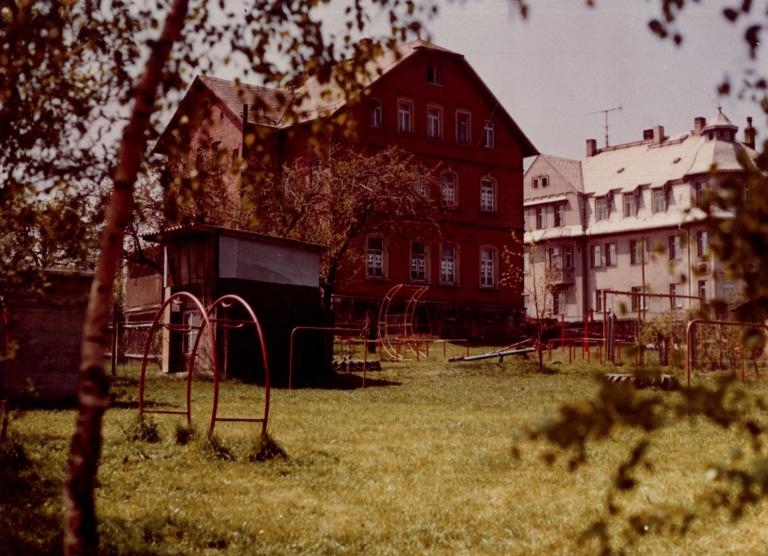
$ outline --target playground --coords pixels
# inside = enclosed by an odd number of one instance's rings
[[[338,383],[324,388],[272,389],[268,432],[287,455],[259,462],[253,457],[261,423],[217,422],[214,446],[205,441],[211,410],[213,380],[199,380],[193,386],[192,409],[195,436],[185,440],[185,415],[148,414],[160,438],[138,439],[135,433],[139,401],[139,367],[135,363],[117,368],[113,407],[106,415],[104,447],[96,495],[104,553],[180,554],[193,553],[228,554],[553,554],[595,552],[595,545],[576,546],[577,537],[605,510],[604,493],[637,434],[625,431],[610,440],[593,446],[591,464],[571,474],[562,461],[550,467],[541,462],[546,447],[527,439],[524,431],[557,414],[560,405],[579,403],[593,396],[600,385],[593,375],[607,368],[580,359],[571,364],[556,349],[542,374],[533,358],[486,359],[458,364],[432,360],[384,362],[382,371],[370,372],[366,388],[362,388],[362,373],[340,373]],[[3,507],[27,508],[19,512],[1,512],[2,545],[19,547],[19,553],[45,553],[58,547],[60,495],[66,447],[75,413],[68,410],[33,410],[12,416],[11,432],[23,445],[29,460],[12,483],[4,480]],[[654,435],[654,475],[625,501],[629,505],[695,504],[694,495],[707,481],[709,462],[725,460],[745,439],[702,421],[683,421]],[[685,539],[662,534],[645,536],[640,553],[669,554],[756,553],[767,541],[760,505],[735,523],[723,513],[693,524]],[[144,401],[153,409],[174,408],[183,400],[185,380],[148,369]],[[220,415],[251,415],[255,410],[253,385],[230,380],[220,383]],[[767,381],[755,381],[749,389],[768,395]],[[463,353],[464,345],[448,344],[449,356]],[[471,348],[472,355],[495,351],[491,345]],[[520,459],[513,457],[513,445],[520,449]]]
[[[546,465],[553,448],[527,434],[556,417],[563,406],[587,407],[609,380],[619,382],[639,369],[663,367],[675,388],[647,382],[629,387],[639,395],[681,401],[686,384],[715,388],[722,376],[736,378],[734,387],[759,398],[768,395],[768,363],[759,342],[747,350],[743,331],[762,337],[764,326],[696,318],[674,318],[674,299],[668,317],[650,318],[637,310],[638,318],[618,319],[619,309],[604,298],[604,311],[577,328],[553,319],[540,336],[503,346],[472,345],[464,339],[437,339],[416,327],[419,291],[413,291],[398,308],[393,297],[380,314],[377,338],[371,340],[366,329],[347,327],[296,327],[291,336],[287,384],[271,388],[268,341],[256,314],[243,299],[228,294],[206,306],[189,293],[176,293],[157,314],[136,357],[114,360],[113,406],[106,415],[97,500],[104,553],[121,554],[251,553],[268,554],[553,554],[598,551],[596,538],[576,543],[590,526],[607,517],[607,495],[640,432],[619,428],[609,439],[589,444],[587,465],[572,471],[562,459]],[[12,413],[9,436],[23,450],[13,465],[2,467],[0,504],[25,511],[1,513],[0,544],[17,553],[53,553],[60,544],[60,500],[66,447],[75,412],[38,409]],[[621,495],[620,504],[628,511],[664,508],[701,508],[699,497],[712,483],[712,466],[730,458],[750,442],[744,434],[702,419],[677,418],[668,426],[652,432],[654,468],[636,471],[640,486]],[[727,512],[714,510],[692,522],[683,538],[662,528],[637,542],[640,554],[754,553],[765,545],[763,505],[754,505],[735,523]],[[311,386],[294,387],[290,376],[301,343],[325,337],[336,370]],[[191,318],[171,318],[181,301],[197,309]],[[622,539],[626,522],[608,517],[612,537]],[[241,375],[245,360],[258,369],[257,375]],[[251,355],[232,360],[236,344]],[[164,367],[176,364],[191,372],[168,372]]]

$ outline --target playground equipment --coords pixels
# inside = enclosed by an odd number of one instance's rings
[[[502,349],[475,355],[467,355],[449,358],[447,362],[459,362],[474,361],[494,358],[498,359],[498,363],[503,363],[504,358],[508,356],[523,356],[529,353],[536,351],[536,347],[532,346],[525,346],[525,344],[531,343],[531,340],[524,340],[524,341],[509,345]]]
[[[720,343],[722,343],[722,334],[723,328],[749,328],[763,331],[764,335],[768,330],[768,326],[764,323],[752,323],[739,321],[694,319],[688,323],[686,331],[686,343],[688,347],[685,368],[687,385],[690,386],[692,372],[697,366],[698,355],[702,346],[697,342],[696,330],[708,327],[712,328],[716,327]],[[725,344],[727,352],[723,358],[722,345],[717,346],[717,357],[721,362],[719,367],[723,367],[722,359],[730,359],[734,362],[738,361],[741,379],[745,380],[745,370],[747,358],[753,363],[756,378],[759,374],[758,356],[764,355],[764,349],[756,350],[749,352],[740,344],[733,346]]]
[[[676,309],[683,313],[682,307],[676,307],[677,300],[693,300],[698,301],[699,308],[703,307],[704,301],[702,297],[682,294],[663,294],[659,293],[616,290],[602,290],[603,325],[604,329],[603,338],[603,347],[607,360],[616,363],[621,351],[616,348],[621,343],[633,343],[627,338],[620,338],[617,329],[617,316],[620,312],[615,309],[612,302],[610,308],[608,302],[609,294],[614,302],[617,296],[627,296],[631,301],[631,311],[636,314],[634,335],[636,340],[648,312],[648,299],[655,299],[668,300],[671,320],[674,324]],[[637,363],[642,365],[643,357],[642,348],[637,355]]]
[[[177,292],[169,297],[156,312],[147,340],[141,367],[139,390],[139,414],[142,419],[145,413],[185,415],[188,424],[192,424],[192,381],[200,347],[204,337],[210,354],[210,364],[213,375],[213,399],[208,434],[212,434],[216,423],[220,421],[235,422],[258,422],[262,424],[262,433],[266,432],[269,414],[270,394],[270,376],[266,346],[261,325],[249,304],[237,295],[225,295],[217,299],[206,309],[195,296],[187,292]],[[242,329],[253,325],[261,353],[261,361],[264,372],[264,398],[263,411],[260,417],[222,417],[218,416],[221,374],[219,362],[219,352],[223,353],[225,368],[228,348],[227,341],[229,331]],[[160,330],[167,334],[174,332],[181,333],[193,338],[191,352],[185,364],[186,370],[186,398],[184,410],[146,409],[145,400],[146,368],[154,335]],[[191,319],[186,323],[170,323],[171,305],[188,302],[197,318]],[[239,307],[246,315],[245,319],[224,318],[219,314],[234,310]],[[215,324],[224,338],[223,349],[219,350]],[[193,323],[199,319],[199,324]]]
[[[404,346],[417,358],[421,357],[414,330],[414,323],[418,307],[429,286],[417,286],[400,283],[389,289],[382,300],[379,310],[378,321],[378,336],[382,349],[387,356],[396,361],[405,359],[400,346]]]

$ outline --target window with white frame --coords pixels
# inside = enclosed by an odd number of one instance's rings
[[[683,289],[681,284],[673,284],[675,283],[669,285],[669,293],[671,297],[671,303],[672,307],[677,308],[683,308],[683,301],[680,295],[682,295]]]
[[[693,183],[694,195],[695,204],[701,206],[705,200],[706,196],[706,193],[709,189],[709,181],[703,181]]]
[[[601,289],[594,289],[594,300],[593,307],[595,312],[602,312],[603,308],[602,299],[603,301],[603,294]]]
[[[379,129],[383,127],[383,113],[382,100],[373,98],[369,100],[369,126],[372,128]]]
[[[641,264],[645,261],[644,260],[643,245],[641,240],[630,240],[630,261],[632,265]]]
[[[439,65],[433,64],[429,64],[427,67],[427,83],[434,85],[443,85],[443,76],[442,69]]]
[[[617,244],[614,242],[605,244],[605,266],[609,267],[616,266],[617,262]]]
[[[599,245],[592,245],[590,249],[590,260],[592,268],[598,268],[602,267],[602,246],[598,244]]]
[[[668,250],[669,260],[680,260],[682,257],[682,246],[681,237],[679,234],[675,234],[668,237]]]
[[[493,247],[486,246],[480,249],[480,287],[491,288],[496,287],[497,259],[497,250]]]
[[[534,210],[535,214],[535,229],[544,229],[546,226],[546,216],[545,212],[544,207],[540,206],[536,206]]]
[[[441,248],[440,271],[440,281],[442,284],[453,285],[457,284],[457,262],[457,249],[454,245],[448,244],[444,244]]]
[[[632,286],[630,290],[632,292],[631,303],[631,310],[636,311],[640,309],[645,310],[647,309],[648,297],[644,295],[642,295],[643,291],[643,286]]]
[[[635,193],[625,193],[622,195],[623,207],[623,217],[632,217],[637,215],[637,197]]]
[[[559,227],[564,226],[565,222],[565,215],[566,203],[561,202],[555,204],[553,208],[554,212],[554,226]]]
[[[696,232],[696,247],[697,257],[701,259],[706,258],[709,253],[708,238],[708,234],[706,230],[700,230]]]
[[[461,111],[456,111],[456,142],[460,144],[467,145],[471,143],[471,115],[469,112]]]
[[[483,127],[483,141],[482,146],[486,148],[495,148],[495,128],[493,120],[485,120]]]
[[[417,176],[414,188],[417,193],[423,197],[427,197],[429,192],[428,191],[426,169],[421,166],[417,166]]]
[[[544,188],[548,187],[549,183],[549,179],[547,175],[541,175],[533,178],[532,183],[533,188],[540,188],[538,187]]]
[[[435,105],[427,105],[427,136],[434,139],[438,139],[442,137],[442,108]]]
[[[446,170],[441,173],[441,197],[442,203],[446,206],[456,206],[458,203],[458,174],[452,170]]]
[[[383,238],[376,236],[368,236],[366,244],[366,276],[369,278],[385,278],[385,248]]]
[[[565,269],[573,269],[573,248],[570,244],[563,247],[563,264]]]
[[[550,247],[548,251],[549,262],[550,268],[559,270],[563,268],[562,263],[562,256],[561,247]]]
[[[426,243],[422,241],[411,241],[411,252],[410,279],[413,281],[427,281],[428,261],[428,249]]]
[[[607,196],[602,196],[600,197],[595,197],[595,220],[599,221],[608,219],[610,215],[610,211],[609,200]]]
[[[698,295],[703,302],[707,302],[709,298],[709,289],[707,280],[699,280],[697,286]]]
[[[495,180],[489,177],[481,178],[480,189],[480,211],[491,212],[496,211],[496,201]]]
[[[398,131],[401,133],[413,133],[413,102],[409,100],[401,99],[398,102]]]
[[[652,190],[652,213],[656,213],[665,212],[667,209],[667,192],[666,188],[657,188]]]
[[[315,187],[319,186],[321,178],[322,164],[321,160],[315,159],[310,162],[309,175],[310,184]]]

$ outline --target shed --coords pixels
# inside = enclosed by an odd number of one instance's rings
[[[325,248],[321,246],[252,232],[206,225],[194,225],[164,230],[148,238],[162,244],[164,264],[163,285],[166,297],[180,291],[187,291],[198,297],[206,306],[224,294],[235,294],[247,301],[253,309],[264,331],[273,383],[279,385],[287,384],[291,332],[297,326],[320,326],[323,321],[319,283],[320,277],[320,258]],[[244,380],[261,382],[263,371],[255,352],[252,330],[228,331],[226,360],[228,374]],[[301,355],[293,372],[295,383],[307,382],[331,371],[331,354],[317,337],[298,346]],[[192,341],[170,342],[168,355],[163,362],[164,371],[169,372],[184,370],[185,353],[191,349]],[[196,316],[191,307],[179,307],[171,313],[171,322],[188,323]]]
[[[0,392],[2,396],[34,403],[45,403],[71,401],[76,398],[78,387],[81,340],[88,293],[93,276],[92,271],[44,270],[39,272],[44,282],[40,292],[31,286],[26,290],[4,295],[0,303],[0,362]],[[37,284],[37,280],[30,277],[29,284]]]

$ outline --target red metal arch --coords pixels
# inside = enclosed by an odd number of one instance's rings
[[[207,315],[210,323],[215,323],[223,328],[232,329],[240,329],[246,326],[254,326],[261,350],[262,360],[265,375],[264,394],[265,400],[262,418],[221,417],[217,415],[218,408],[220,375],[218,363],[214,368],[214,396],[209,434],[212,433],[217,421],[240,422],[262,422],[262,434],[266,433],[268,420],[270,400],[270,374],[267,350],[262,328],[258,319],[249,304],[238,295],[228,294],[219,298],[208,307]],[[217,308],[229,309],[239,304],[248,314],[249,320],[236,320],[215,318],[215,313]],[[217,359],[217,350],[214,350],[214,358]]]
[[[186,415],[187,423],[191,425],[191,387],[194,365],[202,329],[207,330],[211,346],[215,349],[215,338],[208,315],[207,311],[197,297],[188,292],[177,292],[169,297],[156,312],[148,335],[142,360],[139,389],[139,414],[141,419],[147,413]],[[155,334],[160,327],[170,331],[188,332],[193,328],[189,325],[160,322],[165,310],[169,305],[184,299],[193,304],[201,316],[202,322],[187,369],[186,392],[186,406],[185,411],[175,410],[147,410],[144,406],[144,400],[146,369],[151,344]],[[219,375],[217,359],[214,355],[213,360],[215,377]]]

